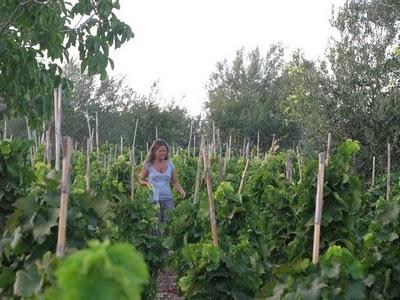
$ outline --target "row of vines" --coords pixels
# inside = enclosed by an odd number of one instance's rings
[[[135,185],[134,198],[131,198],[131,167],[129,151],[104,164],[108,151],[104,144],[99,153],[91,155],[90,190],[86,188],[86,156],[80,151],[75,151],[72,158],[67,227],[67,253],[65,258],[55,257],[60,195],[60,174],[42,162],[43,150],[40,146],[33,161],[29,159],[30,142],[21,141],[0,141],[0,294],[2,299],[123,299],[154,298],[157,290],[156,277],[162,268],[171,268],[177,272],[180,292],[185,299],[394,299],[400,295],[400,248],[399,239],[400,184],[398,176],[392,174],[392,185],[390,197],[386,197],[386,175],[378,177],[373,187],[364,184],[352,170],[353,157],[360,151],[360,146],[356,141],[347,140],[334,151],[325,170],[320,249],[321,256],[318,264],[311,263],[318,161],[305,159],[298,163],[299,156],[292,156],[292,171],[290,181],[286,173],[288,152],[270,153],[262,158],[252,158],[246,168],[246,158],[232,158],[226,161],[225,172],[221,177],[221,169],[224,163],[220,156],[211,156],[212,187],[217,222],[218,246],[212,242],[209,209],[209,199],[203,174],[198,196],[194,202],[198,158],[186,151],[181,151],[172,157],[181,183],[188,193],[186,200],[175,195],[176,209],[170,213],[168,225],[160,225],[157,221],[157,207],[149,204],[150,190]],[[164,238],[157,237],[156,230],[162,230]]]

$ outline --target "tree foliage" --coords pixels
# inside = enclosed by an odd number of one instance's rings
[[[244,138],[249,138],[255,141],[259,131],[262,140],[270,139],[273,133],[290,141],[296,140],[298,133],[296,124],[285,118],[280,108],[280,91],[282,87],[281,75],[284,64],[284,49],[278,45],[274,45],[269,50],[265,57],[261,57],[258,48],[250,52],[246,61],[243,49],[239,50],[230,66],[226,60],[217,64],[217,70],[212,74],[208,87],[209,98],[206,104],[208,121],[215,124],[226,135],[231,133],[240,140]]]
[[[103,79],[106,75],[106,67],[114,64],[109,57],[109,46],[119,48],[122,44],[132,38],[133,34],[129,26],[119,20],[115,14],[115,10],[119,9],[119,2],[114,0],[102,0],[98,1],[80,0],[72,3],[60,0],[28,0],[24,1],[10,0],[4,0],[0,5],[0,118],[6,115],[28,115],[33,123],[41,117],[49,117],[51,112],[53,89],[61,83],[64,89],[68,87],[69,83],[63,76],[62,63],[69,60],[70,49],[77,47],[82,70],[88,69],[88,75],[101,74]]]

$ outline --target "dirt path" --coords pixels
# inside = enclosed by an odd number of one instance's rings
[[[177,277],[175,273],[171,271],[166,271],[160,273],[157,279],[158,283],[158,290],[157,294],[156,299],[161,300],[178,300],[182,299],[179,295],[178,288],[176,283]]]

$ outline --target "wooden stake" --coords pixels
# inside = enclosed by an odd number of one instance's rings
[[[190,128],[190,132],[188,144],[187,148],[188,158],[190,155],[190,146],[192,137],[192,133],[193,121],[191,121]]]
[[[7,123],[6,119],[4,119],[3,134],[3,140],[6,140],[7,138]]]
[[[329,163],[330,154],[331,142],[331,134],[329,131],[328,136],[327,148],[326,153],[326,160],[325,160],[327,167]]]
[[[31,132],[28,119],[29,118],[25,117],[26,121],[27,130],[28,140],[32,140]],[[31,166],[34,166],[34,161],[33,146],[31,146],[29,150],[30,150],[30,154]]]
[[[241,180],[238,192],[237,194],[240,195],[242,191],[243,186],[245,177],[249,163],[249,156],[248,158],[247,156],[246,161],[245,167],[243,171]]]
[[[136,143],[136,139],[138,124],[139,119],[136,119],[134,134],[132,144],[132,148],[134,148]]]
[[[134,199],[135,187],[135,169],[136,165],[135,152],[135,147],[133,146],[131,150],[130,156],[131,168],[131,201],[135,200]]]
[[[206,147],[203,147],[202,152],[203,159],[204,163],[205,175],[207,188],[209,203],[209,209],[210,217],[211,229],[213,244],[214,246],[218,247],[219,242],[218,241],[217,225],[215,211],[213,194],[212,189],[212,184],[210,172],[209,167],[209,161],[208,156],[206,152]]]
[[[98,117],[98,113],[96,110],[95,115],[95,120],[96,124],[95,122],[96,130],[96,156],[98,162],[99,160],[99,126]]]
[[[52,146],[51,135],[51,131],[49,128],[46,132],[46,161],[50,168],[53,166],[51,166],[52,158]]]
[[[319,260],[320,235],[321,219],[322,215],[323,197],[324,172],[325,164],[325,153],[319,153],[319,165],[317,185],[316,201],[315,210],[314,233],[313,250],[312,263],[317,264]]]
[[[232,141],[232,135],[230,134],[229,138],[229,142],[228,149],[229,147],[228,154],[228,161],[230,160],[231,156]]]
[[[371,184],[371,188],[374,187],[375,183],[375,156],[373,156],[372,161],[372,175]]]
[[[64,256],[66,240],[67,213],[68,206],[69,186],[69,172],[71,156],[72,141],[70,137],[64,137],[63,148],[62,173],[61,191],[61,195],[59,215],[58,237],[57,241],[56,256],[60,257]]]
[[[387,145],[387,188],[386,197],[387,201],[389,201],[390,195],[391,176],[391,146],[389,142]]]
[[[292,182],[292,161],[290,155],[287,160],[286,167],[286,178],[291,184]]]
[[[257,151],[256,149],[257,153],[256,151],[256,157],[259,158],[259,151],[260,147],[259,146],[260,139],[259,130],[257,133]]]
[[[222,172],[222,181],[226,172],[229,156],[229,146],[230,145],[226,144],[226,148],[224,160]]]
[[[131,201],[135,200],[134,199],[135,189],[135,169],[136,165],[135,150],[136,137],[138,124],[139,119],[136,119],[134,134],[133,138],[131,151],[130,153],[131,171]]]
[[[61,136],[59,118],[60,118],[59,105],[58,90],[54,88],[54,106],[55,134],[55,170],[59,170],[60,168],[60,148],[61,142],[60,140]]]
[[[86,173],[85,177],[86,181],[86,191],[89,191],[90,189],[90,181],[91,165],[90,161],[91,151],[91,143],[92,143],[90,138],[88,138],[87,141],[87,150]]]
[[[213,121],[212,128],[212,151],[214,158],[216,155],[216,137],[215,128],[215,124]]]
[[[196,156],[196,135],[197,134],[193,133],[193,158],[197,157]]]
[[[204,136],[202,136],[201,139],[200,147],[199,151],[197,167],[196,176],[195,189],[194,193],[193,202],[196,203],[198,202],[198,196],[200,187],[201,175],[201,171],[202,155],[202,151],[204,147]]]
[[[158,129],[156,125],[155,129],[156,133],[156,140],[158,140]]]
[[[121,144],[120,149],[120,155],[123,155],[123,136],[120,136],[120,146]]]
[[[298,147],[296,147],[297,156],[297,160],[299,173],[299,181],[302,182],[302,177],[301,162],[301,158]]]

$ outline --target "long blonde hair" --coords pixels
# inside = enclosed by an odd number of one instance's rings
[[[169,156],[169,146],[166,141],[165,141],[161,139],[157,139],[157,140],[153,142],[151,146],[148,154],[144,162],[144,164],[148,164],[148,163],[152,164],[155,160],[155,154],[156,150],[160,148],[161,146],[165,146],[167,150],[167,154],[166,155],[165,160],[168,160]]]

